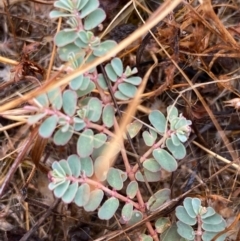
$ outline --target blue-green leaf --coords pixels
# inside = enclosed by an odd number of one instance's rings
[[[81,86],[83,82],[83,75],[79,75],[79,76],[75,78],[72,80],[71,81],[69,84],[70,88],[74,90],[78,90]]]
[[[62,130],[60,129],[56,131],[53,137],[53,140],[56,145],[63,146],[67,144],[71,138],[73,134],[73,131],[69,130],[65,131],[67,132],[62,132]]]
[[[133,204],[131,203],[126,203],[123,207],[121,212],[121,216],[124,221],[124,222],[128,222],[131,218],[133,213]]]
[[[183,144],[181,143],[180,142],[178,146],[174,145],[174,144],[171,138],[168,138],[166,142],[166,145],[169,150],[173,155],[176,159],[183,159],[186,155],[186,150]]]
[[[103,198],[104,194],[102,190],[98,189],[95,190],[90,193],[90,195],[89,200],[85,206],[84,204],[84,207],[85,211],[89,212],[94,211],[97,209],[101,202]]]
[[[77,178],[80,176],[81,172],[81,164],[80,159],[77,155],[73,154],[74,155],[70,155],[67,160],[67,161],[72,173],[72,177],[73,176]]]
[[[132,98],[136,95],[137,89],[134,85],[127,83],[122,83],[118,85],[118,89],[126,96],[130,98]]]
[[[94,148],[99,148],[105,143],[107,139],[107,135],[103,133],[99,133],[99,134],[94,135],[94,144],[93,142]]]
[[[178,166],[177,162],[176,162],[175,158],[166,151],[164,149],[158,148],[154,150],[153,150],[152,154],[161,167],[165,170],[169,172],[172,172],[176,170]]]
[[[128,198],[132,199],[136,196],[138,189],[138,183],[135,181],[131,181],[128,185],[126,191],[126,195],[127,193]]]
[[[110,104],[108,104],[104,106],[102,114],[102,119],[103,123],[106,127],[111,128],[113,126],[114,122],[115,112],[114,107]]]
[[[87,117],[90,121],[95,122],[99,121],[100,118],[102,113],[102,103],[98,98],[94,97],[90,99],[88,103],[88,113]]]
[[[81,165],[81,169],[84,174],[88,177],[91,177],[93,174],[93,162],[91,158],[90,157],[86,157],[84,158],[80,158]]]
[[[118,169],[111,167],[110,167],[108,172],[107,175],[107,180],[110,186],[114,188],[116,190],[121,190],[123,187],[123,182],[122,180],[120,171]]]
[[[121,77],[123,73],[123,66],[122,62],[120,58],[115,58],[111,60],[111,65],[113,69],[117,75],[117,76]]]
[[[108,77],[112,82],[116,82],[116,81],[118,77],[111,64],[107,64],[105,67],[105,70]]]
[[[149,115],[149,119],[150,123],[154,126],[157,131],[162,134],[166,131],[166,124],[167,124],[165,116],[159,111],[157,110],[152,111]]]
[[[56,108],[54,109],[60,110],[62,107],[62,95],[61,90],[58,86],[57,88],[53,89],[47,93],[49,101],[53,108]]]
[[[79,156],[83,158],[86,157],[87,157],[92,154],[93,148],[94,134],[92,130],[91,129],[87,129],[83,131],[78,139],[77,144],[77,152]]]
[[[41,137],[45,138],[49,138],[51,136],[55,129],[58,121],[58,117],[57,115],[53,115],[44,120],[39,129],[39,133]]]
[[[62,30],[58,32],[55,36],[55,43],[58,47],[62,47],[66,45],[74,42],[77,37],[77,32],[74,30],[70,31]]]
[[[186,224],[190,225],[191,226],[195,225],[197,221],[196,218],[193,218],[189,216],[186,210],[183,206],[178,206],[176,209],[176,217],[181,221]]]
[[[69,116],[73,116],[75,114],[77,103],[77,95],[75,91],[71,90],[65,90],[63,93],[63,109],[66,115],[67,114]]]
[[[78,189],[78,183],[76,182],[74,183],[73,183],[69,186],[67,190],[62,197],[63,202],[67,203],[71,203],[75,197],[76,193]]]
[[[181,222],[182,221],[178,221],[177,224],[177,231],[179,235],[188,240],[193,240],[195,236],[195,235],[194,231],[192,227],[186,224]]]
[[[88,1],[81,10],[80,15],[81,18],[84,18],[96,9],[97,9],[99,5],[99,1],[97,0],[90,0],[92,1]]]
[[[116,48],[117,44],[115,41],[111,40],[107,40],[103,42],[102,41],[100,45],[95,48],[91,48],[94,49],[93,52],[93,53],[95,56],[100,57],[104,55],[114,48],[115,46]]]
[[[148,158],[150,159],[146,159],[143,163],[143,167],[149,171],[152,172],[159,172],[161,169],[161,167],[157,161],[153,158]]]
[[[98,217],[103,220],[110,220],[108,219],[112,218],[116,211],[119,206],[119,200],[117,198],[113,197],[110,198],[106,201],[104,203],[100,208],[98,211]]]
[[[90,187],[87,183],[83,183],[78,189],[75,196],[74,201],[75,202],[77,206],[81,207],[87,204],[90,198]]]
[[[87,31],[88,30],[92,29],[96,27],[103,22],[103,21],[106,17],[106,15],[104,11],[101,9],[99,8],[95,10],[88,15],[84,20],[84,27]]]
[[[61,198],[67,190],[70,184],[70,182],[71,181],[67,180],[65,182],[60,185],[57,186],[54,190],[54,194],[57,198]]]

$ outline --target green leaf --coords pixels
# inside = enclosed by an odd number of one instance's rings
[[[202,214],[201,213],[201,218],[204,219],[212,216],[216,213],[214,209],[211,207],[207,207],[206,210],[206,212]]]
[[[144,131],[142,134],[143,139],[146,145],[149,146],[153,146],[154,142],[155,143],[157,136],[153,136],[152,134],[147,131]]]
[[[166,129],[166,126],[167,124],[165,116],[159,111],[157,110],[152,111],[149,115],[149,120],[150,122],[158,132],[162,134],[165,133]]]
[[[90,157],[86,157],[84,158],[80,158],[81,166],[81,170],[87,177],[91,177],[93,174],[93,162],[91,158]]]
[[[160,180],[161,178],[161,174],[158,170],[158,172],[151,172],[144,168],[144,174],[146,178],[147,181],[150,182],[156,182]],[[138,171],[135,173],[135,177],[138,181],[145,182],[145,181],[140,171]]]
[[[103,42],[101,42],[101,43],[98,47],[94,48],[91,49],[94,49],[93,52],[94,55],[98,57],[100,57],[104,55],[109,52],[115,47],[117,46],[117,43],[115,41],[111,40],[107,40]]]
[[[135,181],[131,181],[128,185],[126,191],[126,195],[127,193],[128,198],[132,199],[136,196],[138,189],[138,183]]]
[[[123,207],[121,212],[121,216],[124,221],[124,223],[129,221],[131,219],[133,212],[133,204],[131,203],[126,203]]]
[[[159,148],[153,150],[152,155],[153,153],[153,156],[159,164],[163,169],[169,172],[172,172],[176,170],[178,166],[177,162],[176,161],[173,156],[168,153],[168,152],[163,149]]]
[[[195,225],[197,221],[196,218],[193,218],[189,216],[186,210],[183,206],[178,206],[176,209],[176,217],[182,222],[191,226]]]
[[[108,104],[104,106],[102,114],[102,119],[103,123],[107,128],[111,128],[113,126],[114,122],[115,112],[114,107],[110,104]]]
[[[203,223],[208,224],[216,224],[216,225],[222,222],[223,219],[222,216],[216,213],[215,214],[207,218],[203,219],[202,220]]]
[[[98,74],[98,77],[97,82],[99,85],[103,90],[107,90],[108,88],[106,81],[104,78],[103,74]]]
[[[101,9],[99,8],[95,10],[87,16],[84,20],[84,27],[87,31],[88,30],[92,29],[96,27],[103,22],[106,17],[106,15],[104,11],[104,10]]]
[[[124,82],[137,86],[142,82],[142,79],[140,77],[134,76],[135,77],[131,77],[124,79]]]
[[[123,187],[123,182],[121,176],[121,174],[119,170],[112,167],[110,167],[108,172],[107,175],[107,180],[109,185],[116,190],[121,190]]]
[[[184,134],[180,133],[177,131],[176,134],[179,140],[184,143],[185,142],[187,141],[188,138],[189,137]]]
[[[47,114],[47,112],[43,112],[45,113],[42,113],[34,115],[29,116],[28,120],[28,124],[31,125],[35,124],[36,123],[40,120],[44,118]]]
[[[92,92],[95,88],[96,87],[94,83],[92,82],[90,82],[88,86],[85,90],[78,90],[76,91],[79,98],[80,97],[84,96]]]
[[[77,8],[79,12],[89,1],[90,0],[77,0]]]
[[[65,171],[64,170],[60,164],[58,163],[60,162],[54,161],[52,165],[52,169],[55,171],[57,171],[60,175],[59,176],[65,177],[66,175]]]
[[[69,116],[73,116],[75,114],[77,103],[77,95],[75,91],[69,90],[65,90],[63,93],[63,109],[66,115],[67,114]]]
[[[153,241],[153,239],[150,235],[142,234],[139,236],[141,241]]]
[[[203,241],[212,241],[213,239],[218,233],[214,232],[203,232],[203,233],[202,237],[201,237]],[[217,241],[225,241],[227,236],[228,236],[228,234],[224,234],[222,235],[215,240]]]
[[[161,237],[161,241],[174,241],[172,240],[176,241],[174,240],[179,241],[183,241],[179,235],[177,231],[177,227],[176,224],[172,224],[165,232],[161,234],[160,239]]]
[[[148,210],[153,211],[154,211],[160,207],[161,206],[167,201],[170,200],[170,191],[171,193],[170,189],[165,188],[163,189],[162,189],[158,191],[152,196],[149,199],[146,205],[147,205]]]
[[[199,214],[201,207],[201,200],[197,198],[193,198],[192,201],[192,206],[194,211],[196,215],[200,215]]]
[[[67,180],[65,182],[60,185],[57,186],[54,190],[54,194],[57,198],[61,198],[67,190],[70,184],[70,182],[71,181]]]
[[[49,103],[47,95],[44,93],[45,94],[41,94],[41,95],[36,97],[36,99],[39,103],[40,105],[44,107],[48,107],[49,105]]]
[[[87,183],[83,183],[78,189],[74,199],[74,203],[75,202],[77,206],[81,207],[87,204],[90,198],[90,187]]]
[[[100,208],[98,211],[98,217],[103,220],[110,220],[108,219],[112,218],[116,211],[119,206],[119,200],[117,198],[113,197],[110,198],[106,201],[104,203]]]
[[[85,205],[84,206],[85,211],[89,212],[94,211],[98,208],[103,198],[104,194],[102,190],[98,189],[95,190],[90,193],[90,197],[88,203]]]
[[[99,5],[99,1],[97,0],[92,0],[90,1],[89,1],[86,3],[85,4],[81,10],[80,14],[80,18],[84,19],[82,18],[84,18],[96,9],[97,9]]]
[[[195,218],[196,218],[197,215],[196,214],[194,211],[192,204],[192,198],[188,197],[184,199],[183,204],[186,211],[190,217]]]
[[[183,159],[186,155],[186,150],[183,144],[181,143],[180,142],[178,146],[174,145],[174,144],[171,138],[168,138],[166,142],[166,145],[169,150],[173,155],[176,159]]]
[[[111,64],[108,64],[105,66],[105,70],[108,77],[112,82],[117,82],[115,81],[119,78],[118,77]]]
[[[157,233],[163,233],[171,224],[170,220],[169,219],[169,218],[164,217],[160,217],[160,219],[159,217],[155,223],[155,225]]]
[[[86,126],[86,124],[81,118],[75,117],[73,118],[74,124],[74,129],[75,131],[79,131],[83,130]]]
[[[122,83],[118,85],[118,89],[126,96],[130,98],[132,98],[136,95],[137,89],[134,85],[127,83]]]
[[[214,224],[210,224],[204,223],[202,225],[202,229],[206,231],[213,232],[220,232],[224,230],[225,229],[227,225],[226,226],[226,221],[222,219],[221,223],[217,224],[218,225]]]
[[[50,12],[49,17],[52,18],[69,17],[73,16],[72,15],[72,14],[62,12],[60,11],[54,10]]]
[[[115,98],[119,100],[130,100],[128,99],[130,98],[125,95],[120,91],[116,91],[114,94]]]
[[[139,132],[141,129],[143,124],[137,120],[134,120],[133,122],[127,125],[127,130],[129,135],[131,139],[135,137]],[[126,135],[125,138],[126,139],[127,139]]]
[[[54,3],[54,7],[62,9],[67,11],[72,12],[72,10],[73,10],[71,5],[70,5],[68,1],[55,1]]]
[[[181,144],[179,143],[181,143],[179,139],[175,133],[171,134],[171,139],[174,145],[177,146]]]
[[[70,31],[62,30],[58,32],[57,33],[55,36],[54,41],[55,39],[55,43],[58,47],[62,47],[69,44],[74,42],[77,37],[77,32],[74,30]]]
[[[109,169],[109,163],[104,156],[98,156],[95,161],[94,163],[94,167],[95,173],[96,176],[99,181],[104,181],[106,180]]]
[[[67,160],[67,161],[72,173],[72,177],[73,176],[77,178],[80,176],[81,172],[81,164],[80,159],[77,155],[73,154],[74,155],[70,155]]]
[[[168,119],[170,122],[177,117],[178,117],[178,111],[176,107],[171,105],[167,107],[167,115]]]
[[[80,90],[84,91],[85,90],[87,89],[91,82],[90,77],[89,76],[85,76],[83,80],[83,82],[81,86],[80,85]]]
[[[88,129],[84,130],[78,139],[77,144],[77,152],[80,157],[87,157],[92,154],[93,148],[94,134],[92,130],[91,129]]]
[[[117,76],[121,77],[123,73],[123,66],[122,62],[120,58],[115,58],[111,60],[111,65],[113,69]]]
[[[59,164],[62,168],[66,174],[67,176],[71,176],[72,174],[72,173],[67,161],[63,159],[59,161]]]
[[[39,133],[41,137],[45,138],[49,138],[51,136],[55,129],[58,121],[58,117],[57,115],[53,115],[44,120],[39,129]]]
[[[58,54],[61,60],[64,61],[68,61],[69,59],[69,55],[72,53],[79,52],[79,47],[73,43],[70,43],[70,44],[63,46],[62,47],[58,49]]]
[[[177,228],[178,226],[177,230],[178,234],[184,238],[186,238],[188,240],[193,240],[195,236],[195,235],[194,231],[192,227],[186,224],[181,222],[182,221],[178,221],[177,224]]]
[[[103,133],[99,133],[99,134],[94,135],[94,143],[93,141],[94,148],[99,148],[105,143],[107,139],[107,135]]]
[[[79,76],[75,78],[72,80],[71,81],[69,84],[70,88],[74,90],[78,90],[81,86],[83,82],[83,75],[79,75]]]
[[[60,110],[62,107],[62,95],[61,90],[58,86],[57,88],[53,89],[47,93],[49,101],[53,108],[56,108],[54,109]]]
[[[75,197],[76,193],[78,189],[78,184],[79,183],[75,182],[73,183],[69,186],[67,190],[62,197],[63,202],[67,203],[71,203]]]
[[[135,224],[139,222],[143,219],[143,215],[140,211],[136,210],[134,210],[132,214],[132,215],[131,219],[127,222],[127,225],[130,226]]]
[[[99,121],[100,118],[102,113],[102,103],[98,98],[94,97],[90,99],[88,103],[88,112],[87,117],[90,121],[95,122]]]
[[[153,158],[148,158],[150,159],[146,159],[143,163],[143,167],[149,171],[152,172],[159,172],[161,169],[161,167],[157,161]]]
[[[65,132],[61,132],[63,131],[60,129],[56,131],[53,137],[53,141],[56,145],[61,146],[63,146],[67,144],[71,138],[73,134],[73,131],[69,130]]]

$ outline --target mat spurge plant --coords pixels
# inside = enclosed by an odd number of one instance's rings
[[[97,68],[90,69],[86,72],[72,80],[64,89],[56,88],[36,98],[31,106],[25,106],[25,108],[35,113],[27,119],[29,124],[39,124],[39,135],[44,138],[51,138],[56,145],[64,146],[71,141],[75,142],[76,152],[71,154],[65,159],[57,160],[52,163],[52,169],[49,173],[49,189],[53,191],[55,196],[67,204],[73,202],[78,206],[83,208],[88,212],[97,211],[99,219],[108,220],[117,214],[122,224],[132,225],[142,220],[146,215],[146,211],[152,212],[161,207],[164,202],[170,200],[170,190],[165,188],[148,197],[148,201],[144,202],[139,186],[146,182],[158,182],[161,178],[161,169],[173,173],[178,167],[178,160],[183,159],[187,153],[184,144],[188,139],[191,132],[191,121],[186,119],[173,105],[168,107],[166,117],[159,110],[153,110],[148,116],[149,124],[136,120],[126,127],[131,139],[139,133],[143,134],[142,138],[148,150],[140,157],[140,162],[143,166],[142,171],[139,165],[131,166],[123,141],[112,147],[111,141],[115,137],[115,130],[119,128],[118,121],[119,116],[111,98],[107,92],[110,88],[116,100],[131,100],[135,95],[142,79],[134,74],[138,73],[136,68],[124,67],[120,58],[112,58],[104,67],[105,73],[98,72]],[[53,4],[59,10],[53,10],[50,14],[51,19],[62,17],[67,19],[65,23],[68,27],[58,32],[55,37],[55,43],[58,47],[58,54],[63,61],[68,61],[72,70],[103,55],[116,46],[116,42],[108,40],[102,42],[100,38],[94,35],[92,29],[100,25],[105,18],[105,12],[99,8],[99,2],[95,0],[60,0]],[[169,225],[169,220],[165,218],[157,220],[154,227],[148,222],[146,234],[141,234],[141,240],[159,240],[157,233],[163,235]],[[110,165],[110,161],[105,159],[104,152],[109,148],[114,149],[113,158],[121,153],[124,165],[122,169]],[[177,210],[177,216],[183,224],[177,224],[179,231],[189,223],[184,223],[184,219],[178,217],[180,206]],[[196,219],[201,214],[197,213],[192,219]],[[122,133],[124,138],[126,139],[126,133]]]

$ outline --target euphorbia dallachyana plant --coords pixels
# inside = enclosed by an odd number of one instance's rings
[[[170,189],[164,188],[149,196],[145,204],[139,186],[146,182],[158,182],[161,178],[161,169],[172,173],[178,169],[178,160],[183,159],[187,153],[184,144],[188,139],[191,132],[191,121],[186,119],[173,105],[168,107],[166,116],[158,110],[154,110],[148,115],[149,123],[145,124],[136,119],[126,127],[130,138],[134,138],[138,133],[142,133],[142,138],[148,150],[139,158],[143,168],[141,172],[138,165],[131,166],[122,142],[118,147],[112,146],[110,140],[115,137],[115,128],[118,128],[117,113],[111,97],[106,93],[110,87],[114,98],[121,101],[131,100],[135,95],[142,80],[137,74],[137,68],[124,67],[120,58],[114,57],[104,67],[104,73],[99,73],[96,68],[90,69],[86,72],[71,80],[65,88],[56,88],[37,97],[33,105],[24,107],[35,112],[28,120],[29,125],[39,123],[39,135],[44,138],[51,138],[56,145],[63,146],[75,139],[76,153],[72,153],[65,159],[57,160],[52,163],[52,169],[49,173],[49,188],[57,198],[61,198],[65,204],[74,203],[88,212],[97,211],[100,219],[109,220],[117,213],[120,217],[121,224],[132,225],[142,220],[147,211],[153,212],[162,206],[165,201],[170,201]],[[99,37],[95,36],[93,29],[100,25],[106,16],[105,12],[99,7],[99,0],[59,0],[54,3],[55,9],[50,14],[51,19],[61,17],[66,20],[64,28],[56,34],[54,41],[58,49],[58,54],[62,61],[68,61],[72,70],[103,55],[116,46],[116,42],[109,40],[102,41]],[[146,233],[141,234],[140,240],[158,240],[156,234],[164,235],[165,230],[172,230],[180,237],[186,238],[182,233],[189,233],[192,223],[187,222],[179,216],[180,211],[187,213],[190,206],[193,210],[194,202],[188,206],[178,207],[176,215],[180,220],[177,224],[177,233],[167,218],[158,219],[154,226],[148,221]],[[103,154],[106,148],[114,148],[114,156],[121,154],[124,164],[123,169],[108,165],[101,165],[107,162]],[[195,220],[200,216],[205,222],[204,213],[200,209],[188,218]],[[192,233],[186,237],[192,240],[196,236]],[[213,231],[203,227],[208,232]],[[96,89],[98,94],[92,92]],[[130,171],[135,175],[129,175]]]

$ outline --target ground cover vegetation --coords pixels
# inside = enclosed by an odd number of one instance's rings
[[[11,0],[1,2],[0,31],[0,144],[0,209],[0,240],[69,240],[74,241],[103,240],[208,241],[239,240],[239,162],[238,151],[239,117],[238,110],[240,105],[239,92],[239,1],[161,1],[60,0],[56,1],[34,0]]]

